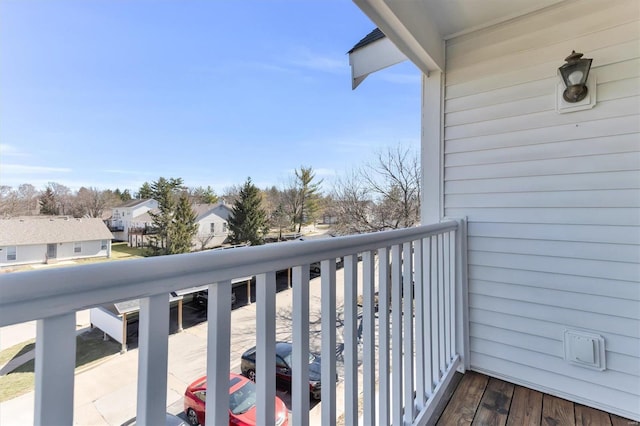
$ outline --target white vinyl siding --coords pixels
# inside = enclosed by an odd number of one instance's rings
[[[569,2],[501,25],[447,41],[444,135],[444,216],[469,218],[469,284],[471,368],[621,414],[638,412],[640,398],[640,2],[623,0],[614,2],[594,1]],[[557,69],[573,49],[594,60],[591,75],[597,82],[597,104],[593,109],[564,114],[555,111]],[[603,372],[572,366],[563,360],[563,332],[569,327],[601,334],[605,339],[607,369]]]

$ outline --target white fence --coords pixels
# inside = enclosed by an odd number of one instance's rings
[[[35,414],[35,424],[73,424],[74,357],[68,355],[75,352],[75,312],[104,304],[140,298],[139,350],[137,413],[138,424],[163,424],[166,408],[166,393],[152,390],[167,388],[167,368],[169,317],[169,292],[207,284],[209,292],[207,370],[208,374],[207,425],[228,423],[228,372],[215,366],[229,365],[231,307],[229,303],[233,279],[250,275],[257,276],[257,424],[266,425],[274,423],[275,371],[271,360],[275,359],[275,319],[276,271],[293,267],[293,369],[291,425],[309,424],[309,386],[307,365],[309,348],[309,264],[321,260],[322,384],[335,383],[336,372],[336,258],[344,258],[344,378],[344,424],[358,424],[358,404],[361,399],[364,424],[425,424],[456,368],[463,368],[466,344],[466,240],[464,222],[450,222],[373,234],[142,259],[4,275],[0,284],[0,326],[37,319]],[[322,385],[322,424],[334,424],[336,420],[337,386]],[[358,365],[358,338],[364,342],[362,365]],[[357,295],[357,280],[362,281],[363,295]],[[362,276],[358,277],[359,257],[362,261]],[[362,316],[358,314],[358,297],[362,303]],[[363,378],[362,389],[358,389],[358,374]]]

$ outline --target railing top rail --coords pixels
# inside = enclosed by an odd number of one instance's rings
[[[5,274],[0,277],[0,326],[53,316],[84,309],[102,304],[134,299],[233,279],[238,277],[285,269],[289,267],[366,251],[440,234],[457,229],[457,221],[446,222],[391,231],[307,241],[299,241],[268,245],[130,260],[119,262],[108,262],[69,267]]]

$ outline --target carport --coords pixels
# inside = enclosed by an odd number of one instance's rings
[[[128,320],[138,315],[140,308],[140,304],[139,299],[132,300],[95,307],[90,309],[90,321],[92,327],[96,327],[103,331],[106,340],[107,335],[121,344],[121,354],[127,351],[127,330]],[[183,302],[184,296],[207,290],[209,285],[202,285],[204,286],[193,287],[177,291],[171,293],[169,301],[171,306],[177,303],[177,320],[178,332],[183,331]],[[250,293],[250,285],[253,275],[232,280],[232,288],[246,283],[248,292]]]

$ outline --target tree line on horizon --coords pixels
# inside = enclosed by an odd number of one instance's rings
[[[229,187],[219,197],[211,187],[186,187],[182,178],[161,178],[152,182],[144,182],[136,193],[126,189],[105,190],[83,187],[74,192],[60,183],[50,182],[41,192],[28,182],[15,189],[8,186],[0,186],[0,217],[9,217],[31,215],[65,215],[77,217],[102,217],[104,212],[133,199],[155,198],[159,203],[159,213],[152,214],[156,227],[162,231],[154,242],[156,252],[166,254],[182,252],[190,247],[185,236],[197,232],[191,206],[195,204],[212,204],[222,200],[232,208],[232,214],[229,222],[230,236],[233,243],[262,244],[270,229],[281,239],[283,232],[300,232],[305,225],[317,222],[321,216],[330,217],[334,234],[358,234],[414,226],[420,223],[420,163],[416,152],[398,146],[377,153],[375,160],[336,180],[333,189],[326,194],[322,193],[322,179],[317,179],[312,167],[301,166],[283,187],[257,188],[249,176],[243,184]]]

